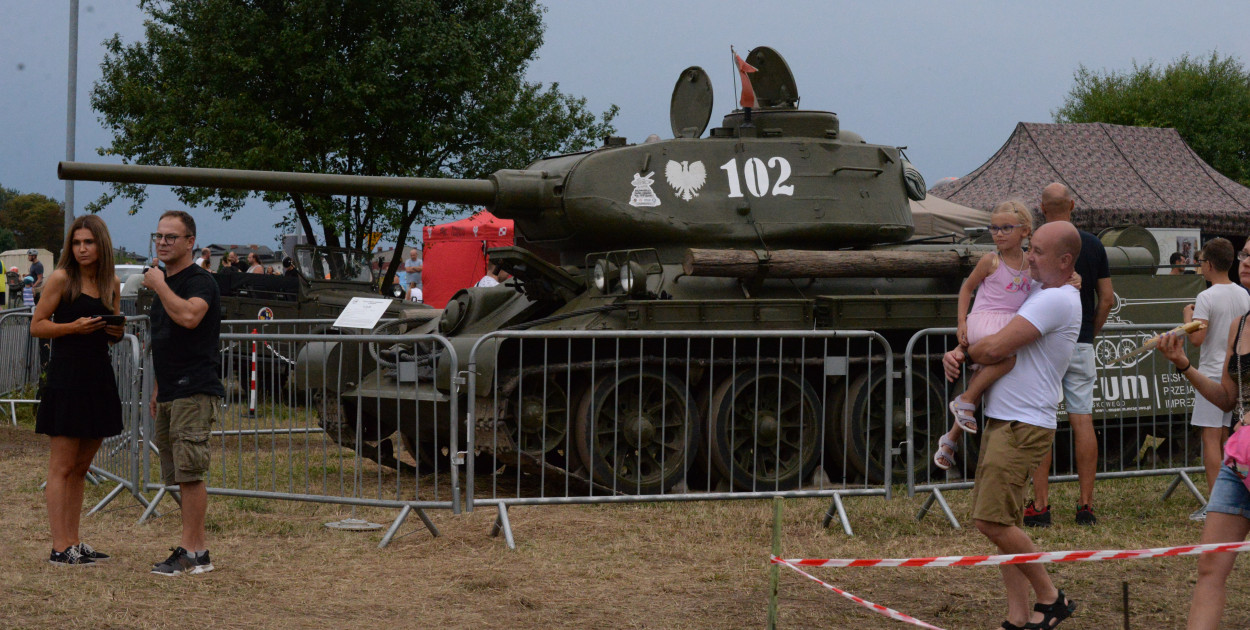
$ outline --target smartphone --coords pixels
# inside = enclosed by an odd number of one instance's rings
[[[106,326],[107,325],[121,325],[125,324],[126,320],[126,316],[120,315],[103,315],[102,318]]]

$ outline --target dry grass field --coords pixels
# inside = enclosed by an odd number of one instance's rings
[[[350,515],[349,508],[213,496],[209,513],[210,544],[217,570],[207,575],[167,578],[147,573],[177,541],[177,511],[139,526],[139,504],[123,496],[103,513],[84,518],[82,530],[89,543],[116,556],[109,564],[84,569],[55,568],[46,562],[49,540],[40,486],[46,463],[46,441],[26,427],[1,426],[0,439],[0,628],[101,628],[345,628],[757,628],[765,626],[772,505],[763,501],[515,508],[509,512],[519,549],[508,550],[502,539],[487,536],[496,511],[484,507],[466,515],[430,514],[443,536],[433,539],[414,516],[388,549],[375,548],[383,532],[341,532],[323,526]],[[855,537],[819,527],[825,500],[790,500],[785,506],[782,554],[788,557],[889,557],[992,552],[987,542],[972,530],[954,531],[933,513],[920,523],[913,520],[921,498],[887,501],[877,498],[847,498]],[[1063,628],[1122,628],[1121,581],[1130,582],[1132,628],[1182,628],[1196,572],[1194,558],[1059,565],[1051,569],[1057,583],[1081,604],[1078,613]],[[853,593],[946,628],[997,628],[1005,612],[995,568],[815,570],[814,574]],[[1201,528],[1186,519],[1195,502],[1179,492],[1166,503],[1158,502],[1165,478],[1099,482],[1100,525],[1089,530],[1072,524],[1073,484],[1054,487],[1058,525],[1034,536],[1043,549],[1131,548],[1193,543]],[[781,628],[901,628],[906,626],[866,611],[787,570],[781,569]],[[1250,628],[1250,588],[1232,587],[1224,628]],[[395,511],[362,509],[357,516],[386,524]],[[953,492],[949,497],[957,514],[966,514],[968,492]],[[88,488],[87,506],[101,499],[111,484]],[[1234,574],[1234,583],[1246,583],[1244,567]]]

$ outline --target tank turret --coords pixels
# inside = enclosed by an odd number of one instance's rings
[[[561,254],[562,264],[580,265],[589,252],[654,247],[664,263],[680,262],[688,247],[767,249],[824,249],[868,246],[907,240],[913,231],[906,178],[919,179],[896,147],[867,144],[855,134],[841,130],[835,113],[799,109],[794,80],[781,57],[768,48],[756,48],[746,60],[760,70],[752,75],[759,107],[732,111],[705,139],[701,137],[711,110],[711,88],[705,72],[697,67],[684,70],[674,90],[671,109],[674,138],[630,145],[611,137],[597,150],[540,159],[523,170],[501,170],[482,180],[377,177],[61,162],[57,175],[66,179],[306,193],[361,195],[485,206],[501,218],[513,219],[525,240]],[[923,181],[911,187],[913,197],[924,198]]]

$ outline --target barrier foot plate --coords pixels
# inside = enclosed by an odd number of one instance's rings
[[[365,520],[353,518],[350,518],[339,521],[326,523],[325,527],[333,529],[352,531],[370,531],[382,529],[383,525]]]
[[[509,549],[513,550],[517,549],[515,543],[508,516],[507,507],[504,503],[498,503],[498,514],[497,518],[492,526],[490,534],[491,537],[497,537],[501,531],[504,535],[506,543]]]

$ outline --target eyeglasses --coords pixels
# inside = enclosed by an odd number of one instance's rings
[[[992,225],[987,226],[988,231],[993,234],[1000,233],[1009,233],[1014,230],[1024,226],[1020,224],[1014,225],[1006,225],[1002,226]]]
[[[162,234],[158,233],[152,235],[152,241],[155,243],[173,244],[180,238],[190,238],[190,235],[170,234]]]
[[[1202,258],[1196,258],[1195,260],[1195,264],[1200,265],[1205,262],[1207,262],[1207,260]]]
[[[1236,257],[1239,262],[1247,261],[1245,260],[1250,259],[1250,251],[1243,250],[1238,252]]]

